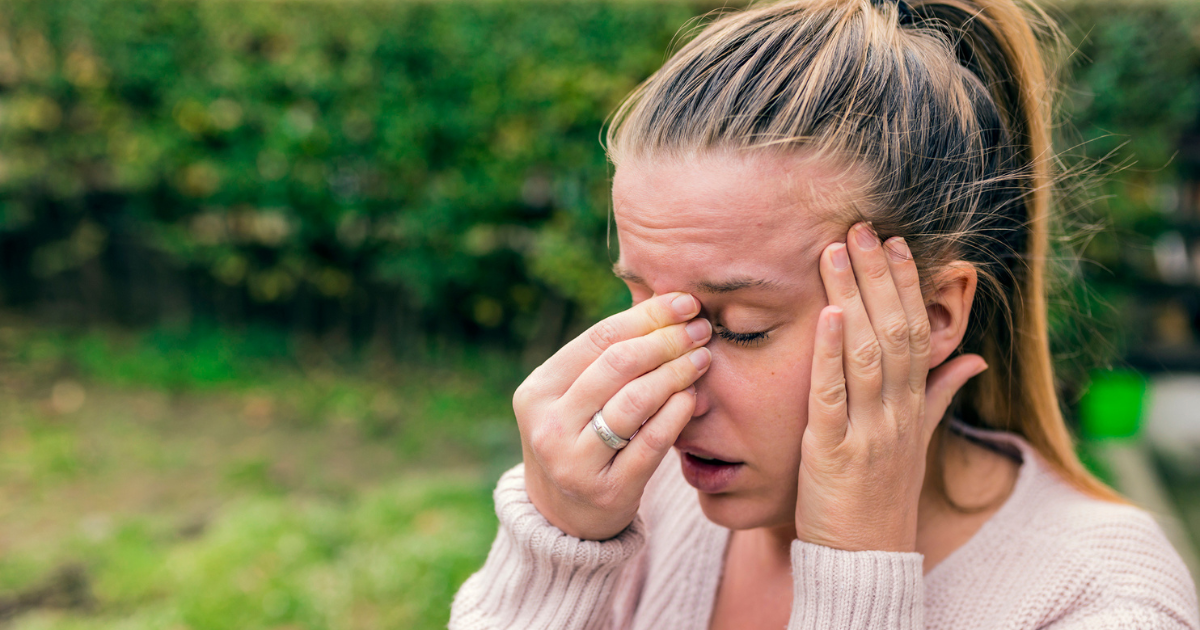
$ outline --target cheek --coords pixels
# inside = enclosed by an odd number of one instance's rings
[[[636,284],[626,282],[627,286],[630,292],[632,304],[636,305],[656,295],[653,292],[646,288]]]
[[[807,405],[811,368],[812,340],[795,332],[780,335],[767,346],[760,348],[740,348],[719,340],[709,346],[713,352],[713,366],[704,378],[711,405],[720,415],[727,416],[735,425],[739,437],[748,452],[762,458],[765,466],[771,461],[786,469],[798,464],[799,446],[807,420]],[[797,331],[807,327],[797,326]]]

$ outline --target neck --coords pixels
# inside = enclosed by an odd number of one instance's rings
[[[787,571],[790,575],[791,567],[791,544],[797,537],[794,523],[789,523],[785,525],[770,526],[734,532],[734,534],[744,539],[746,548],[750,550],[766,564]]]

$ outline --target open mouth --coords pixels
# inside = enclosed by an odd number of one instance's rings
[[[728,491],[744,467],[744,463],[725,460],[684,450],[681,459],[681,467],[684,478],[692,486],[704,493],[715,494]]]
[[[726,461],[714,458],[708,458],[690,453],[686,453],[685,457],[692,459],[696,465],[725,466],[741,464],[739,462],[734,462]]]

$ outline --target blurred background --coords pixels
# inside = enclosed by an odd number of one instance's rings
[[[496,530],[489,492],[498,474],[521,459],[510,395],[529,370],[593,321],[629,305],[623,286],[610,276],[606,236],[610,172],[598,140],[604,119],[624,95],[662,63],[679,27],[718,2],[607,0],[495,2],[372,0],[0,0],[0,628],[325,629],[445,627],[452,593],[483,561]],[[1059,143],[1067,171],[1052,317],[1064,398],[1085,459],[1099,474],[1158,515],[1189,562],[1200,530],[1200,5],[1192,0],[1052,2],[1072,42]]]

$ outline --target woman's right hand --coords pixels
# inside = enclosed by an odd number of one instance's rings
[[[616,536],[633,521],[647,482],[690,419],[695,406],[695,390],[691,386],[708,368],[712,356],[704,346],[711,336],[711,325],[705,319],[693,319],[701,310],[697,298],[685,293],[673,293],[650,298],[602,321],[566,345],[528,376],[514,394],[514,409],[522,438],[526,486],[531,502],[548,521],[569,535],[588,540],[604,540]],[[589,423],[598,409],[613,433],[632,440],[618,452],[604,443]]]

